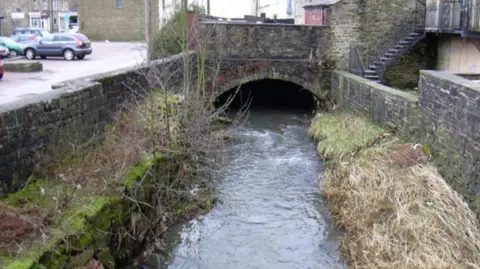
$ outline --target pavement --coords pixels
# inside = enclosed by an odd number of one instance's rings
[[[49,91],[52,91],[52,85],[68,80],[129,67],[140,64],[144,61],[146,54],[145,45],[141,43],[113,42],[108,43],[104,42],[92,42],[93,53],[87,56],[82,60],[67,61],[62,58],[48,58],[42,61],[38,56],[36,60],[43,64],[43,71],[31,73],[18,73],[6,72],[3,79],[0,82],[0,105],[21,99],[27,96],[34,95]]]

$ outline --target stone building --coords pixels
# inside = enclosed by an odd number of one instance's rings
[[[0,0],[0,17],[4,17],[1,21],[1,30],[0,35],[7,36],[11,35],[14,28],[17,27],[30,27],[46,29],[52,32],[63,32],[68,30],[70,22],[76,22],[78,19],[78,11],[80,0]]]
[[[114,0],[82,0],[80,12],[81,21],[80,26],[81,31],[88,35],[92,40],[140,40],[144,39],[144,12],[143,1],[139,0],[132,1]],[[303,6],[312,0],[254,0],[250,1],[230,0],[189,0],[189,4],[195,4],[201,6],[205,9],[206,13],[215,17],[230,18],[242,18],[245,16],[259,16],[263,13],[270,18],[295,19],[295,23],[300,24],[304,23],[304,13]],[[152,24],[153,30],[158,29],[167,22],[172,12],[180,6],[181,0],[151,0],[152,20]]]
[[[125,1],[121,0],[82,0],[80,4],[80,31],[93,40],[127,41],[140,40],[144,40],[145,32],[145,23],[144,0]],[[159,1],[151,0],[151,23],[152,29],[159,28],[160,23],[159,14]]]

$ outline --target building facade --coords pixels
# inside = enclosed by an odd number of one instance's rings
[[[80,0],[0,0],[0,17],[2,17],[0,35],[7,36],[11,35],[14,28],[19,27],[28,27],[39,28],[54,32],[64,32],[68,31],[70,23],[78,21],[78,12]]]
[[[131,0],[127,1],[121,0],[81,0],[79,13],[80,23],[79,30],[92,40],[128,41],[145,40],[145,8],[143,0]],[[151,22],[152,30],[158,29],[160,25],[159,5],[159,1],[151,0]]]
[[[189,0],[189,5],[194,4],[203,7],[206,13],[210,15],[215,17],[232,18],[243,18],[246,14],[251,16],[255,15],[255,3],[261,0],[249,0],[245,1],[231,0]],[[168,20],[170,16],[175,10],[179,8],[181,4],[181,0],[166,0],[161,2],[159,6],[160,10],[159,12],[161,25],[165,24]],[[274,1],[272,0],[266,0],[269,1]]]
[[[144,1],[138,0],[129,1],[117,0],[82,0],[80,10],[80,30],[94,40],[144,40]],[[263,12],[268,18],[289,19],[295,19],[295,23],[300,24],[304,24],[304,6],[313,0],[198,0],[189,0],[189,5],[194,4],[203,7],[206,13],[214,17],[231,18],[243,18],[246,16],[255,16],[259,17]],[[169,19],[173,12],[181,6],[181,0],[151,0],[152,22],[152,30],[161,28]]]

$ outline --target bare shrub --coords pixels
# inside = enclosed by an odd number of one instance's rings
[[[123,104],[123,110],[115,115],[115,119],[108,128],[103,139],[99,144],[67,157],[61,158],[36,178],[38,183],[27,185],[28,195],[24,203],[15,206],[21,209],[40,207],[54,222],[43,223],[40,230],[30,225],[22,212],[18,211],[11,217],[13,226],[17,226],[8,237],[7,247],[15,248],[18,242],[9,238],[25,238],[30,235],[28,244],[44,245],[51,238],[49,232],[52,228],[70,230],[73,217],[96,204],[91,198],[100,196],[117,197],[123,201],[118,209],[118,216],[112,240],[117,248],[116,257],[122,264],[129,263],[130,253],[138,254],[148,247],[143,256],[155,248],[161,250],[163,246],[161,240],[163,235],[173,223],[209,210],[214,200],[210,178],[218,164],[216,158],[218,153],[224,150],[224,128],[216,122],[218,117],[223,114],[231,99],[221,107],[212,106],[217,96],[213,85],[206,85],[208,71],[214,76],[219,73],[219,62],[207,66],[203,40],[197,40],[198,50],[196,55],[189,51],[186,39],[179,39],[183,66],[174,61],[163,61],[160,69],[155,63],[146,63],[150,66],[141,70],[143,81],[131,86],[132,98]],[[233,126],[238,123],[234,119]],[[40,231],[39,237],[35,231]]]

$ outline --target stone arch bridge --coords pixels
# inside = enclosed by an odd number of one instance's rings
[[[318,26],[275,24],[222,23],[200,22],[197,29],[199,43],[197,48],[203,48],[206,56],[206,65],[208,69],[208,82],[220,95],[234,88],[246,83],[264,79],[270,79],[281,80],[294,83],[309,91],[320,100],[328,102],[330,89],[329,85],[330,79],[329,71],[334,68],[328,56],[329,44],[329,34],[330,28],[326,26]]]

